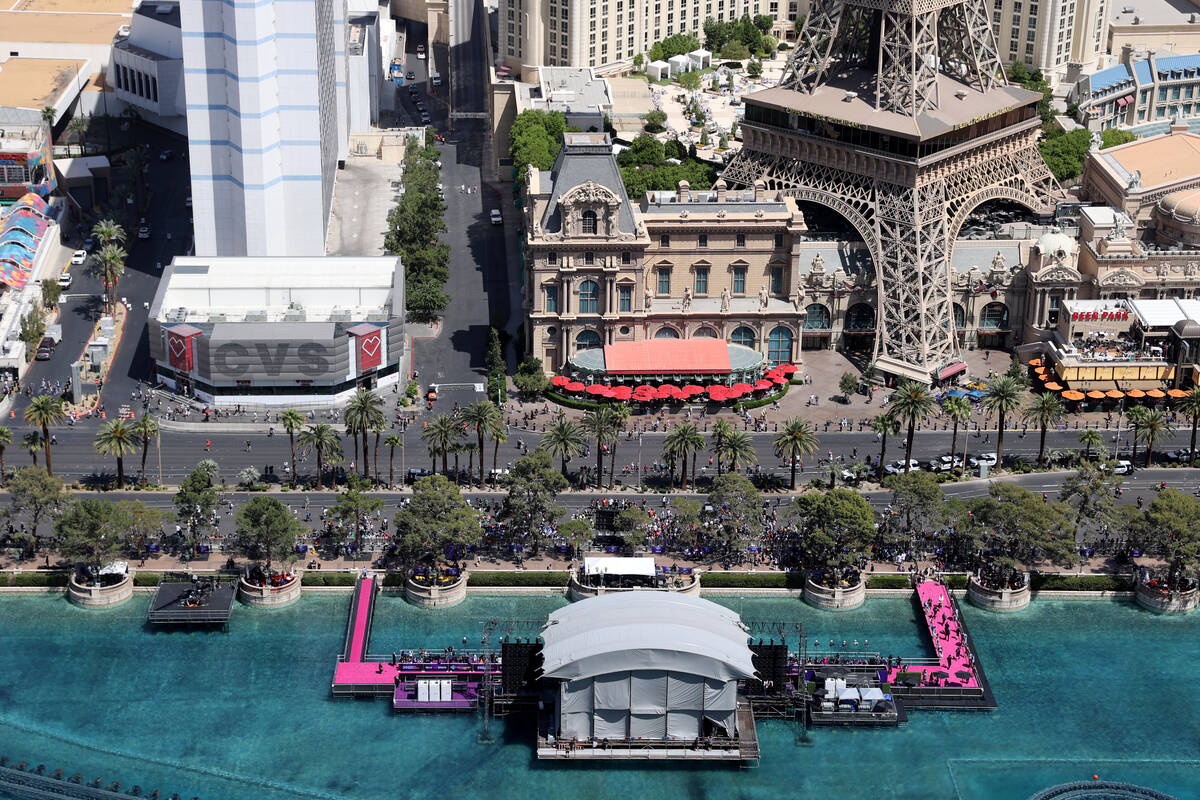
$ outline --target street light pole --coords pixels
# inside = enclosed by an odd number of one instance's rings
[[[638,438],[638,487],[640,491],[642,487],[642,446],[643,434],[639,431]]]
[[[160,487],[164,485],[163,478],[161,451],[161,430],[156,432],[156,445],[158,465],[159,480],[158,481]]]

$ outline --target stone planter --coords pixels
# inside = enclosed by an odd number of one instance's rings
[[[250,606],[276,608],[291,604],[300,597],[302,590],[302,577],[298,575],[282,586],[256,586],[246,581],[244,577],[239,578],[237,595],[239,600]]]
[[[1153,588],[1139,582],[1135,589],[1135,598],[1137,603],[1144,608],[1161,613],[1180,613],[1195,609],[1200,603],[1200,589],[1193,589],[1182,592],[1170,592],[1164,595]]]
[[[619,593],[633,591],[645,591],[645,589],[637,588],[605,587],[595,587],[584,584],[578,580],[578,570],[571,569],[568,585],[568,596],[572,601],[576,601],[607,594]],[[694,569],[690,580],[653,591],[666,591],[698,596],[700,595],[701,574],[699,569]]]
[[[1026,576],[1025,585],[1019,589],[1011,589],[995,590],[984,587],[972,576],[969,581],[967,591],[968,598],[976,607],[997,611],[1014,611],[1022,609],[1029,605],[1032,598],[1028,576]]]
[[[87,586],[78,584],[73,573],[70,578],[68,585],[68,599],[78,606],[90,608],[98,608],[114,606],[124,602],[132,596],[134,587],[133,573],[129,572],[121,582],[107,586]]]
[[[803,598],[812,605],[825,610],[849,610],[859,607],[866,601],[866,582],[860,579],[854,586],[830,588],[822,586],[807,578],[803,591]]]
[[[453,606],[462,602],[466,597],[466,592],[469,576],[469,572],[463,571],[458,580],[453,583],[442,586],[427,586],[414,581],[410,575],[406,579],[404,590],[405,599],[410,603],[417,606],[429,608],[441,608]]]

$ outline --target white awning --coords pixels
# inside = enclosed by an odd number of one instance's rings
[[[586,557],[584,561],[585,570],[588,575],[616,575],[654,577],[655,573],[655,560],[651,557],[634,558],[618,557]]]

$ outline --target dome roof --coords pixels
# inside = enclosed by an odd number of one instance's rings
[[[1200,189],[1185,189],[1167,195],[1160,199],[1157,205],[1157,210],[1161,215],[1168,216],[1180,222],[1191,223],[1200,223]]]
[[[1075,239],[1061,232],[1059,228],[1055,227],[1051,231],[1044,234],[1037,239],[1037,246],[1042,255],[1057,255],[1061,253],[1064,256],[1074,253],[1078,247]]]
[[[1200,338],[1200,322],[1189,318],[1180,320],[1172,326],[1172,331],[1182,339]]]

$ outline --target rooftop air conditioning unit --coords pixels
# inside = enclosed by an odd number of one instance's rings
[[[377,310],[369,312],[366,316],[366,320],[369,322],[386,322],[388,319],[388,314],[386,310]]]
[[[351,313],[348,309],[339,309],[335,308],[330,313],[329,317],[330,321],[339,322],[346,322],[350,321]]]
[[[1136,10],[1136,8],[1132,6],[1126,6],[1122,8],[1122,13],[1133,14]]]
[[[302,322],[306,321],[306,313],[301,309],[291,309],[283,314],[283,321],[288,322]]]
[[[245,312],[245,322],[267,322],[267,315],[265,310],[253,310]]]

